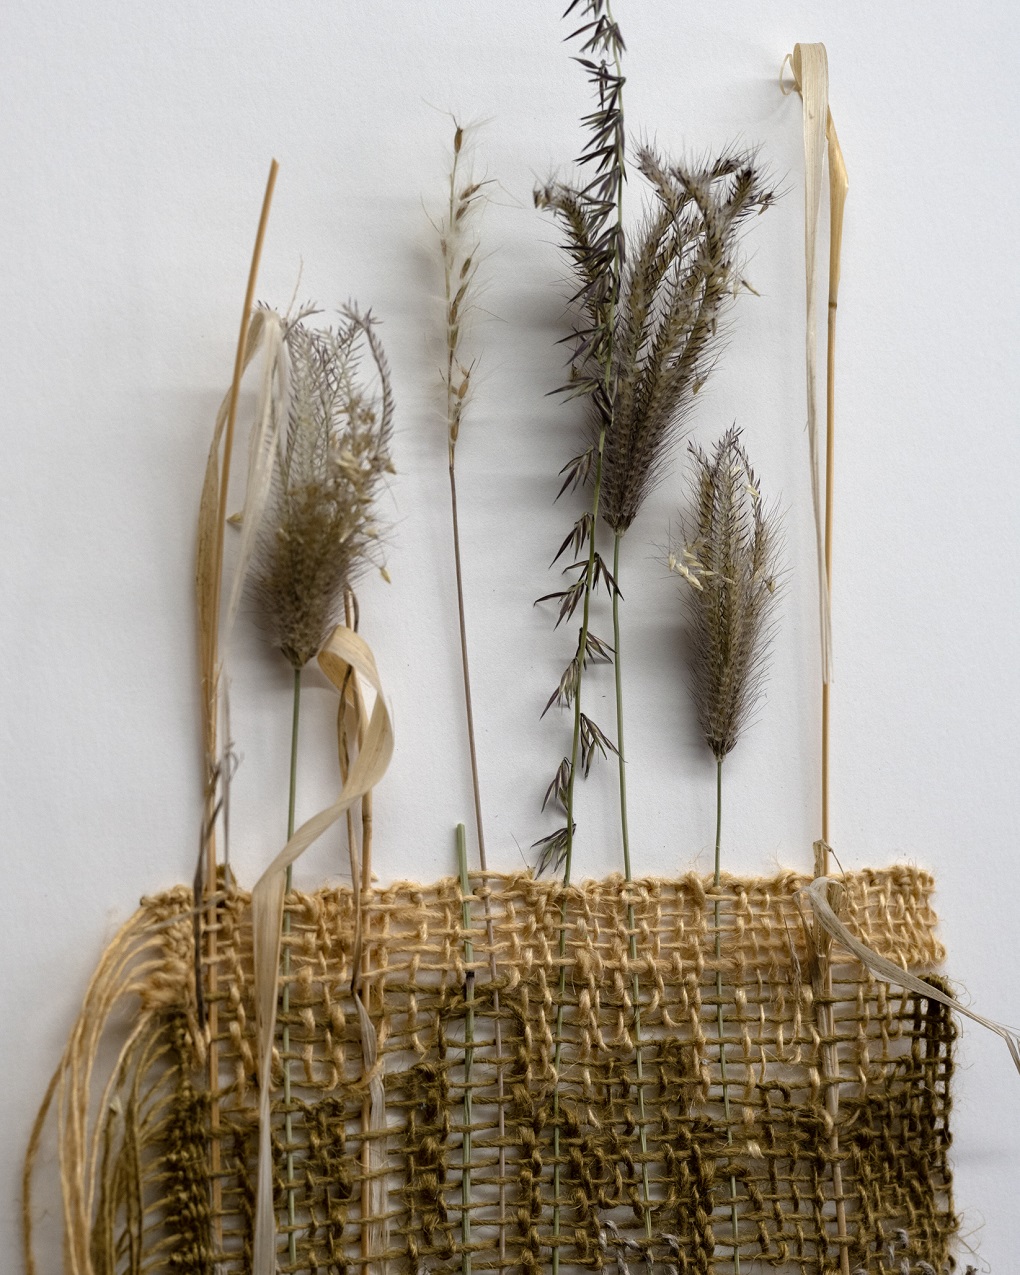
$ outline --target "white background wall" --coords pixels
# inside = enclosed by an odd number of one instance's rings
[[[3,671],[3,1104],[7,1151],[0,1169],[0,1267],[15,1269],[19,1167],[31,1120],[100,950],[142,895],[191,877],[199,825],[200,771],[192,585],[195,512],[214,410],[228,382],[251,241],[270,156],[282,164],[258,296],[285,308],[295,290],[331,309],[352,296],[382,317],[399,403],[395,477],[385,499],[392,585],[374,578],[362,588],[363,631],[374,646],[396,719],[398,751],[376,801],[380,872],[423,879],[452,870],[452,825],[470,814],[453,620],[443,426],[438,410],[438,264],[426,208],[440,204],[454,113],[476,123],[476,166],[495,183],[484,225],[484,307],[473,332],[481,372],[459,452],[465,559],[491,861],[515,869],[550,825],[537,808],[564,745],[566,722],[538,716],[570,649],[532,598],[557,586],[546,566],[578,508],[552,504],[557,470],[575,450],[577,411],[545,395],[560,382],[566,272],[554,228],[530,206],[533,183],[570,166],[589,99],[553,0],[176,4],[14,2],[0,19],[3,430],[0,667]],[[1020,1022],[1015,927],[1018,744],[1018,302],[1016,122],[1020,21],[1013,6],[986,1],[965,6],[617,1],[626,41],[628,131],[676,154],[702,154],[733,142],[758,144],[787,196],[750,228],[748,276],[761,295],[740,300],[728,350],[699,403],[694,436],[708,444],[736,419],[769,492],[782,496],[791,573],[766,706],[728,764],[725,860],[736,871],[808,866],[817,829],[818,665],[802,364],[801,103],[778,92],[779,63],[796,40],[827,42],[833,107],[850,175],[840,319],[836,533],[833,841],[844,867],[912,860],[934,870],[951,975],[979,1009]],[[677,658],[678,590],[663,569],[663,549],[683,485],[676,473],[653,496],[628,537],[625,588],[632,829],[637,870],[664,873],[711,865],[712,762],[696,736]],[[1012,1271],[1020,1252],[1020,1084],[1000,1043],[967,1028],[960,1046],[954,1145],[958,1203],[981,1270]],[[234,868],[248,885],[283,840],[290,674],[245,623],[234,665],[233,728],[243,760],[234,789]],[[591,876],[617,867],[613,768],[605,766],[582,790],[577,873]],[[299,814],[310,815],[333,792],[332,697],[309,677]],[[344,873],[335,836],[301,861],[300,885]],[[602,676],[591,705],[610,725],[610,678]]]

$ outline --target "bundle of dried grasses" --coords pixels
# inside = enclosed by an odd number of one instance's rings
[[[735,746],[760,697],[767,666],[780,571],[780,537],[777,512],[764,504],[756,477],[740,440],[740,431],[733,427],[720,439],[711,458],[699,447],[690,447],[696,468],[693,484],[694,520],[685,543],[670,551],[669,566],[687,583],[692,693],[704,737],[716,760],[717,788],[714,887],[718,892],[721,882],[722,771],[723,760]],[[723,980],[720,966],[716,981],[721,1089],[728,1141],[732,1143],[723,1004]],[[737,1179],[730,1177],[730,1191],[734,1270],[740,1273]],[[718,962],[723,954],[719,895],[714,902],[715,953]]]
[[[721,320],[725,307],[742,286],[738,253],[740,231],[748,218],[767,209],[775,198],[753,153],[726,154],[704,166],[669,164],[648,147],[639,147],[635,164],[653,192],[653,206],[628,246],[622,228],[622,191],[625,167],[619,58],[624,46],[606,5],[591,4],[585,51],[595,46],[615,56],[617,71],[586,62],[600,95],[600,111],[586,119],[594,135],[580,162],[594,162],[606,174],[583,188],[553,182],[536,193],[536,203],[558,215],[578,283],[573,303],[577,310],[568,394],[588,397],[587,446],[564,467],[562,492],[593,480],[593,508],[578,519],[553,561],[570,551],[575,579],[570,587],[545,597],[559,602],[559,624],[583,604],[582,640],[546,707],[574,704],[585,775],[596,755],[618,754],[624,871],[630,877],[620,637],[620,543],[649,492],[665,471],[673,444],[683,435],[696,395],[716,360],[723,336]],[[615,664],[617,731],[615,744],[579,710],[582,667],[594,659]],[[543,840],[540,868],[566,858],[573,844],[573,779],[576,757],[566,761],[565,784],[555,780],[548,790],[566,808],[567,824]],[[588,627],[590,594],[601,578],[613,599],[613,645],[593,639]],[[599,515],[615,534],[612,572],[595,549]]]
[[[596,173],[586,184],[551,183],[536,191],[536,205],[553,211],[561,224],[577,284],[570,380],[563,391],[588,399],[587,446],[563,468],[560,494],[591,482],[592,502],[564,540],[553,562],[569,552],[572,584],[539,600],[558,602],[557,626],[581,607],[582,621],[576,650],[547,703],[574,709],[571,754],[561,760],[543,801],[561,806],[566,823],[539,841],[539,869],[562,866],[569,882],[575,831],[575,781],[579,763],[586,777],[596,757],[617,754],[624,879],[633,880],[628,820],[619,604],[621,539],[667,463],[670,443],[683,431],[693,399],[717,355],[722,309],[742,284],[736,255],[740,228],[749,216],[765,210],[774,198],[752,154],[725,155],[710,165],[693,168],[668,164],[645,146],[637,152],[637,167],[653,189],[654,207],[629,246],[624,232],[622,209],[626,172],[621,63],[624,44],[607,0],[587,0],[582,9],[588,21],[573,34],[583,36],[581,61],[597,91],[598,108],[582,121],[591,137],[578,162]],[[616,742],[581,709],[583,674],[589,663],[615,664]],[[590,596],[601,581],[612,597],[613,645],[591,633]],[[595,545],[600,516],[615,533],[612,571]],[[635,1037],[640,1075],[640,1005],[635,981]]]

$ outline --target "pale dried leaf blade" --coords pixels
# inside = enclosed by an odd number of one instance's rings
[[[207,772],[211,774],[216,766],[216,715],[218,672],[217,634],[220,602],[219,585],[222,569],[219,528],[223,512],[220,507],[220,450],[229,413],[232,390],[228,390],[218,410],[208,456],[199,508],[196,567],[196,588],[202,692],[203,738],[206,751]],[[242,370],[246,369],[261,343],[263,317],[260,311],[253,315],[248,326]]]
[[[803,891],[814,912],[817,921],[828,934],[850,952],[868,969],[882,979],[930,1000],[935,1001],[979,1024],[1002,1038],[1008,1047],[1015,1066],[1020,1073],[1020,1034],[1016,1029],[977,1014],[937,987],[910,973],[874,951],[853,935],[838,917],[828,901],[827,894],[830,885],[839,885],[838,881],[819,875]]]
[[[284,353],[282,320],[273,311],[258,311],[257,316],[262,320],[257,337],[249,336],[248,348],[254,357],[256,343],[265,345],[263,366],[255,419],[250,440],[248,470],[241,527],[241,535],[224,625],[224,643],[228,641],[236,618],[245,582],[254,552],[259,528],[270,491],[280,423],[286,409],[280,398],[281,362]]]
[[[823,681],[829,683],[832,679],[832,658],[830,592],[825,553],[822,465],[817,386],[817,290],[816,286],[817,228],[821,199],[828,105],[828,72],[826,50],[823,44],[799,44],[795,45],[791,62],[794,75],[803,103],[803,133],[805,168],[805,243],[807,407],[812,496],[815,523],[819,586],[819,611]]]
[[[275,1228],[271,1170],[265,1167],[271,1155],[268,1130],[270,1068],[276,1019],[278,978],[286,869],[354,804],[373,789],[386,772],[393,750],[392,727],[374,658],[368,644],[353,630],[339,625],[318,656],[320,667],[339,695],[344,695],[348,668],[375,691],[375,701],[361,748],[335,803],[303,823],[258,880],[252,892],[255,992],[258,1020],[260,1075],[260,1156],[256,1213],[255,1251],[252,1275],[275,1275]]]
[[[829,181],[830,189],[830,248],[829,301],[832,306],[837,302],[841,265],[841,253],[844,213],[849,183],[845,164],[830,110],[827,115],[826,135],[828,143]]]

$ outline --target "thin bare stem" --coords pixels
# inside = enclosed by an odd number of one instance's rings
[[[296,1194],[293,1146],[290,1041],[290,1027],[289,1023],[290,997],[291,953],[287,937],[291,932],[291,913],[285,908],[282,927],[284,936],[283,961],[282,1020],[286,1150],[288,1234],[289,1259],[292,1266],[297,1262]],[[297,771],[301,689],[301,669],[294,669],[293,682],[293,705],[290,761],[287,840],[293,836],[295,825]],[[285,890],[289,894],[292,888],[292,865],[286,869]]]
[[[632,996],[634,1007],[635,1054],[638,1094],[639,1122],[639,1137],[642,1160],[642,1207],[646,1237],[649,1241],[653,1238],[647,1154],[647,1132],[645,1124],[645,1108],[640,993],[640,986],[636,967],[638,952],[633,900],[628,896],[627,911],[629,943],[629,958],[634,968],[632,979]],[[621,828],[625,879],[628,886],[633,882],[629,838],[627,803],[626,769],[619,610],[620,592],[618,586],[613,592],[614,661],[617,722],[617,745],[619,780]],[[619,587],[621,531],[614,532],[614,579]]]
[[[472,1199],[471,1176],[472,1148],[472,1083],[471,1076],[474,1047],[474,959],[473,944],[470,938],[471,922],[469,895],[471,890],[468,874],[465,829],[463,823],[456,826],[456,839],[462,898],[462,925],[464,933],[465,985],[465,1028],[462,1157],[462,1189],[461,1212],[462,1234],[462,1275],[471,1275],[471,1218],[470,1211]]]
[[[716,894],[714,905],[717,1012],[717,1024],[720,1047],[720,1074],[727,1142],[730,1147],[733,1143],[727,1075],[723,1000],[724,989],[721,965],[722,945],[720,922],[721,848],[722,800],[722,772],[723,758],[718,758],[717,763],[715,865],[714,884]],[[740,1269],[737,1186],[735,1176],[730,1175],[731,1220],[733,1236],[733,1263],[735,1275],[739,1275]]]
[[[827,343],[827,384],[824,535],[825,580],[829,595],[829,605],[831,614],[831,589],[833,554],[834,441],[835,437],[834,403],[834,368],[837,304],[834,287],[830,277],[830,296],[828,308]],[[824,849],[821,865],[822,875],[829,875],[828,853],[830,829],[830,682],[823,677],[822,691],[821,758],[821,835]]]
[[[473,799],[480,866],[483,871],[487,871],[487,866],[476,743],[466,627],[455,469],[455,464],[452,458],[449,468],[454,553],[463,684],[471,771]]]
[[[449,469],[454,552],[464,692],[479,859],[479,864],[483,873],[487,872],[487,867],[474,722],[465,614],[454,454],[451,450]],[[499,1253],[501,1262],[506,1258],[506,1158],[502,1029],[493,925],[489,900],[486,895],[484,906],[487,944],[489,949],[489,969],[492,991],[497,1076],[498,1132]]]

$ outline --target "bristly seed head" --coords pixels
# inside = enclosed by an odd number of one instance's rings
[[[383,475],[393,472],[389,451],[393,406],[388,367],[370,316],[348,306],[337,329],[315,330],[299,319],[290,324],[284,338],[289,361],[289,405],[286,431],[282,431],[270,502],[259,532],[252,589],[265,617],[269,635],[295,669],[300,669],[319,652],[342,614],[344,595],[368,566],[377,564],[381,531],[371,511]],[[374,386],[362,377],[359,361],[366,347],[374,370]]]
[[[735,427],[730,429],[718,444],[711,458],[694,445],[690,448],[695,463],[694,492],[696,510],[691,531],[682,547],[671,549],[668,566],[684,580],[690,623],[691,685],[701,728],[716,759],[720,762],[733,748],[760,696],[767,666],[780,567],[779,527],[776,510],[764,507],[758,484]]]

